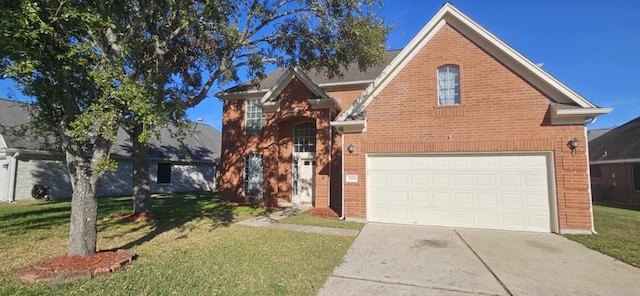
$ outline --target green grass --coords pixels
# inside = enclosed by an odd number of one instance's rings
[[[293,224],[328,227],[337,228],[348,229],[361,230],[365,224],[356,222],[339,220],[335,218],[322,218],[309,214],[303,211],[302,213],[279,220],[280,223]]]
[[[168,218],[152,222],[121,222],[112,218],[131,212],[131,197],[100,199],[100,215],[98,227],[98,249],[128,248],[139,255],[138,259],[125,269],[103,277],[62,285],[40,284],[22,284],[15,274],[16,270],[27,264],[66,253],[69,227],[69,202],[0,204],[0,253],[5,255],[0,257],[0,295],[221,295],[315,295],[342,258],[355,238],[294,232],[238,225],[233,222],[264,213],[263,211],[246,207],[232,207],[221,204],[211,192],[154,196],[154,211],[170,213]]]
[[[593,205],[595,228],[598,234],[588,235],[564,235],[568,238],[600,252],[608,255],[627,263],[640,268],[640,211],[605,206]]]

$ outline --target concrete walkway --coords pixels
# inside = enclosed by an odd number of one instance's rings
[[[555,234],[549,234],[450,228],[375,224],[370,223],[365,226],[352,245],[340,266],[336,268],[321,290],[319,295],[563,295],[640,295],[640,269],[624,263]]]
[[[312,226],[304,225],[279,223],[278,221],[287,217],[293,216],[303,212],[311,208],[309,205],[293,205],[285,208],[284,210],[269,214],[262,215],[257,217],[239,222],[236,224],[255,227],[260,227],[284,230],[332,235],[343,236],[358,236],[359,230],[333,228],[329,227]]]

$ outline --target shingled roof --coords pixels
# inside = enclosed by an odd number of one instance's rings
[[[371,67],[365,71],[360,71],[357,66],[354,65],[348,68],[342,68],[342,76],[335,76],[330,78],[320,71],[316,70],[305,71],[305,72],[311,80],[320,86],[327,84],[335,84],[362,81],[373,81],[383,70],[402,50],[389,50],[387,54],[386,62],[376,66]],[[267,73],[263,79],[259,81],[259,85],[255,85],[252,81],[245,82],[225,90],[226,93],[242,92],[252,90],[267,90],[274,86],[276,83],[285,72],[287,68],[280,68],[271,72]]]
[[[612,130],[589,142],[590,163],[615,161],[636,160],[640,159],[640,117],[638,117]]]
[[[41,137],[18,137],[13,134],[12,127],[16,127],[30,122],[31,118],[28,110],[29,104],[12,100],[0,99],[0,132],[8,148],[31,150],[56,151],[56,147],[52,146],[53,139],[46,140]],[[200,123],[192,123],[194,133],[185,139],[184,143],[190,156],[193,161],[215,162],[219,159],[221,151],[221,132],[208,125]],[[172,134],[174,128],[161,128],[159,139],[153,138],[149,141],[150,148],[149,155],[151,159],[179,161],[187,159],[179,142]],[[119,129],[115,142],[112,148],[112,157],[127,158],[131,157],[131,143],[128,136],[123,130]]]

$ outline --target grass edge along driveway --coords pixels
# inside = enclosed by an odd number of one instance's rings
[[[116,221],[113,217],[131,212],[131,197],[101,198],[98,231],[98,249],[128,248],[140,256],[126,269],[106,276],[65,285],[35,284],[22,284],[15,275],[15,271],[24,265],[66,253],[69,225],[69,202],[0,204],[0,252],[10,256],[0,256],[0,295],[220,295],[315,295],[346,253],[354,238],[256,228],[233,224],[233,222],[262,214],[262,210],[245,207],[230,207],[221,203],[213,193],[161,194],[153,197],[154,211],[169,214],[161,220],[145,222],[130,222]]]
[[[640,268],[640,211],[615,207],[614,206],[594,205],[593,208],[595,228],[597,234],[585,235],[565,235],[565,237],[582,244],[589,248],[610,256],[636,267]]]

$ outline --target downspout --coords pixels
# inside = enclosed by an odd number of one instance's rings
[[[15,202],[15,187],[17,179],[17,175],[18,157],[20,156],[20,152],[13,153],[13,157],[11,161],[9,173],[9,181],[7,201],[11,203]]]
[[[331,203],[331,190],[332,162],[332,129],[333,129],[331,125],[330,126],[331,118],[331,109],[329,109],[328,114],[329,141],[328,166],[329,167],[328,176],[329,180],[328,181],[329,186],[328,187],[328,194],[327,207],[329,207],[330,209]]]
[[[591,230],[593,234],[597,234],[595,228],[593,210],[593,202],[591,184],[591,178],[589,164],[589,154],[588,135],[586,125],[585,123],[584,130],[584,137],[587,141],[587,143],[585,143],[585,154],[587,161],[587,167],[588,185],[588,189],[590,200],[590,209],[589,207],[591,218],[591,226],[592,224]],[[596,117],[591,118],[593,119],[588,123],[592,123],[595,122]]]
[[[341,204],[341,216],[338,218],[341,220],[345,220],[345,203],[344,205],[345,199],[345,188],[344,183],[345,177],[344,158],[345,160],[344,149],[344,133],[345,132],[341,133],[341,148],[340,146],[341,152]]]

